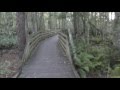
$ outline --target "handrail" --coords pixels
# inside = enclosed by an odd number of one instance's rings
[[[22,70],[22,67],[25,63],[30,57],[31,55],[32,57],[32,54],[35,49],[40,41],[54,35],[55,33],[56,35],[59,31],[60,30],[56,31],[58,30],[54,31],[49,31],[45,30],[44,32],[39,31],[35,33],[32,34],[29,38],[25,47],[23,55],[22,60],[21,66],[20,66],[18,71],[16,75],[15,73],[15,77],[14,75],[13,78],[18,78]]]
[[[70,45],[72,49],[73,56],[74,60],[77,59],[76,50],[73,40],[73,39],[70,29],[68,29],[68,32]]]
[[[71,63],[73,67],[71,68],[73,68],[73,70],[77,78],[81,78],[80,77],[75,69],[75,67],[73,66],[74,62],[75,61],[72,61],[77,58],[76,55],[75,47],[73,41],[72,35],[69,29],[68,32],[68,36],[61,31],[60,33],[59,31],[59,39],[58,43],[62,48],[63,49],[65,54],[70,61],[70,63]],[[73,59],[72,58],[70,50],[70,45],[72,47],[72,51],[74,55],[73,54]]]
[[[26,45],[25,50],[24,48],[24,53],[22,59],[22,60],[23,65],[28,59],[31,55],[36,46],[38,45],[39,41],[40,41],[51,36],[54,36],[52,35],[56,33],[57,32],[50,31],[48,32],[37,32],[32,35]]]

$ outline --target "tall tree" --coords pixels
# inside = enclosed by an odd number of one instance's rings
[[[74,12],[73,14],[73,18],[74,30],[74,36],[76,39],[77,33],[77,32],[79,28],[78,23],[79,23],[78,19],[79,21],[78,12]]]
[[[119,48],[120,48],[120,12],[115,12],[115,16],[114,25],[113,31],[114,29],[114,45]]]
[[[46,30],[45,29],[45,25],[44,18],[44,12],[41,12],[40,15],[40,20],[38,19],[40,21],[39,25],[40,27],[38,28],[42,31]]]
[[[82,35],[82,33],[86,32],[84,31],[85,27],[83,26],[85,26],[85,22],[83,13],[81,12],[74,12],[73,14],[73,18],[74,32],[74,37],[77,38],[77,37]]]
[[[52,18],[52,14],[53,16],[52,12],[49,12],[49,22],[48,20],[49,29],[52,29],[53,27]]]
[[[26,39],[25,26],[25,12],[17,12],[16,14],[16,18],[17,22],[16,23],[16,27],[18,38],[18,48],[20,52],[19,55],[20,60],[21,59],[23,54],[26,43]]]
[[[66,28],[66,16],[67,12],[63,12],[61,13],[62,17],[62,29],[65,30]]]
[[[37,20],[37,12],[33,12],[32,14],[33,22],[33,29],[36,33],[38,31]]]

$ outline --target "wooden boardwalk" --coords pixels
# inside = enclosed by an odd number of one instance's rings
[[[58,42],[58,35],[51,37],[45,40],[40,42],[34,53],[28,62],[23,66],[22,71],[19,77],[20,78],[78,78],[75,75],[69,60],[65,57],[61,49],[61,47],[59,47]]]

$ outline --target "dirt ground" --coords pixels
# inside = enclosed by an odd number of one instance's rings
[[[10,50],[6,50],[0,51],[0,54],[2,51],[2,55],[0,55],[0,78],[10,78],[16,74],[18,70],[18,69],[21,65],[21,61],[19,60],[18,59],[18,50],[16,49],[12,49]]]

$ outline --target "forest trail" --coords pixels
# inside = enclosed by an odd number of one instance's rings
[[[23,66],[22,71],[19,77],[20,78],[76,78],[71,65],[69,60],[65,57],[62,50],[61,51],[61,47],[59,47],[58,42],[58,35],[56,35],[54,36],[49,38],[45,40],[40,42],[36,49],[34,53],[28,62]]]

